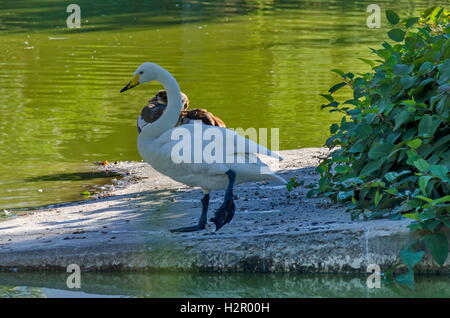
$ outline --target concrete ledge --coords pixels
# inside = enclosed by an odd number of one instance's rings
[[[365,273],[368,264],[379,264],[384,271],[396,261],[400,248],[414,238],[406,227],[410,220],[381,220],[352,222],[344,207],[334,205],[323,199],[308,199],[304,188],[288,193],[283,185],[272,183],[254,183],[237,186],[235,193],[239,198],[236,202],[237,212],[232,222],[216,233],[210,224],[205,231],[194,233],[176,234],[168,232],[170,228],[194,224],[199,216],[201,191],[188,188],[158,174],[145,163],[123,162],[111,167],[126,174],[121,186],[98,199],[46,208],[0,222],[0,269],[16,271],[23,270],[65,270],[66,266],[73,263],[81,265],[83,271],[122,270],[127,271],[162,270],[197,271],[338,273],[349,272]],[[280,174],[287,179],[294,176],[308,184],[318,179],[313,169],[328,150],[320,148],[309,148],[282,152],[283,158]],[[450,273],[450,260],[441,268],[428,257],[417,268],[417,272],[436,273]],[[223,193],[212,193],[210,209],[211,214],[221,203]]]

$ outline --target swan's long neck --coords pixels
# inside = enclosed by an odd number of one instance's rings
[[[179,86],[176,80],[169,72],[162,68],[160,68],[157,75],[157,81],[161,83],[164,87],[167,93],[168,104],[164,112],[160,118],[151,124],[145,126],[140,135],[140,137],[149,138],[154,138],[159,136],[166,131],[174,127],[179,119],[179,116],[183,106],[182,99]]]

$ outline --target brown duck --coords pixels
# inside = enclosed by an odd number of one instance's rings
[[[193,120],[201,120],[204,124],[213,126],[226,127],[225,123],[221,119],[205,109],[188,109],[189,105],[189,98],[183,93],[181,93],[182,97],[183,108],[176,126],[186,124]],[[147,124],[155,121],[160,118],[167,106],[167,94],[165,90],[160,90],[154,97],[149,100],[149,104],[142,109],[140,118],[138,120],[137,124],[138,132],[140,133],[143,127]]]

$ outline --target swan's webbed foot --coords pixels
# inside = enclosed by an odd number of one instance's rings
[[[199,224],[197,225],[172,229],[169,231],[174,232],[192,232],[197,231],[204,230],[206,225],[207,214],[209,203],[209,194],[205,194],[201,201],[202,203],[202,212],[201,216],[199,220]]]
[[[230,222],[232,219],[235,213],[235,205],[232,197],[230,198],[225,198],[224,202],[223,203],[215,213],[214,217],[213,217],[209,220],[214,223],[215,223],[216,227],[216,231],[217,231],[226,224]]]
[[[234,171],[230,170],[225,173],[228,175],[229,181],[228,187],[226,191],[223,204],[219,208],[214,215],[210,220],[211,222],[215,223],[216,227],[216,231],[217,231],[226,224],[231,221],[235,213],[235,206],[233,198],[233,186],[235,181],[236,175]]]

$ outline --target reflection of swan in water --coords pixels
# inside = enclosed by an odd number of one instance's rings
[[[183,108],[180,114],[179,119],[176,125],[186,124],[194,120],[201,120],[204,124],[213,126],[226,127],[225,123],[218,117],[209,112],[205,109],[188,109],[189,105],[189,98],[183,93],[181,93],[182,97]],[[142,109],[141,115],[138,119],[137,124],[138,132],[140,133],[142,129],[146,124],[151,123],[159,119],[167,106],[167,94],[165,90],[159,90],[154,97],[149,100],[149,104]]]
[[[198,225],[180,228],[171,231],[180,232],[190,232],[204,229],[207,221],[207,214],[209,202],[209,194],[211,190],[226,189],[223,203],[215,213],[211,221],[215,223],[217,230],[231,221],[235,212],[235,205],[233,199],[233,187],[235,183],[266,180],[286,183],[285,180],[273,173],[266,164],[259,159],[256,154],[264,154],[281,160],[282,158],[268,149],[253,142],[224,127],[211,127],[207,129],[215,138],[215,153],[218,154],[214,161],[208,162],[203,158],[198,162],[185,161],[175,162],[172,156],[172,149],[181,142],[172,139],[172,134],[182,131],[197,138],[197,126],[194,131],[194,124],[189,123],[175,128],[183,106],[182,97],[178,83],[170,73],[155,63],[144,63],[134,72],[132,80],[120,91],[123,92],[142,83],[149,82],[155,80],[161,83],[167,92],[168,103],[166,109],[158,119],[152,123],[144,126],[138,137],[138,149],[141,157],[159,172],[177,181],[187,185],[201,187],[204,193],[204,197],[201,201],[203,206],[201,215]],[[200,136],[200,140],[195,138],[189,149],[192,153],[196,152],[195,144],[200,144],[202,154],[212,142]],[[218,143],[218,139],[228,140],[224,143]]]

